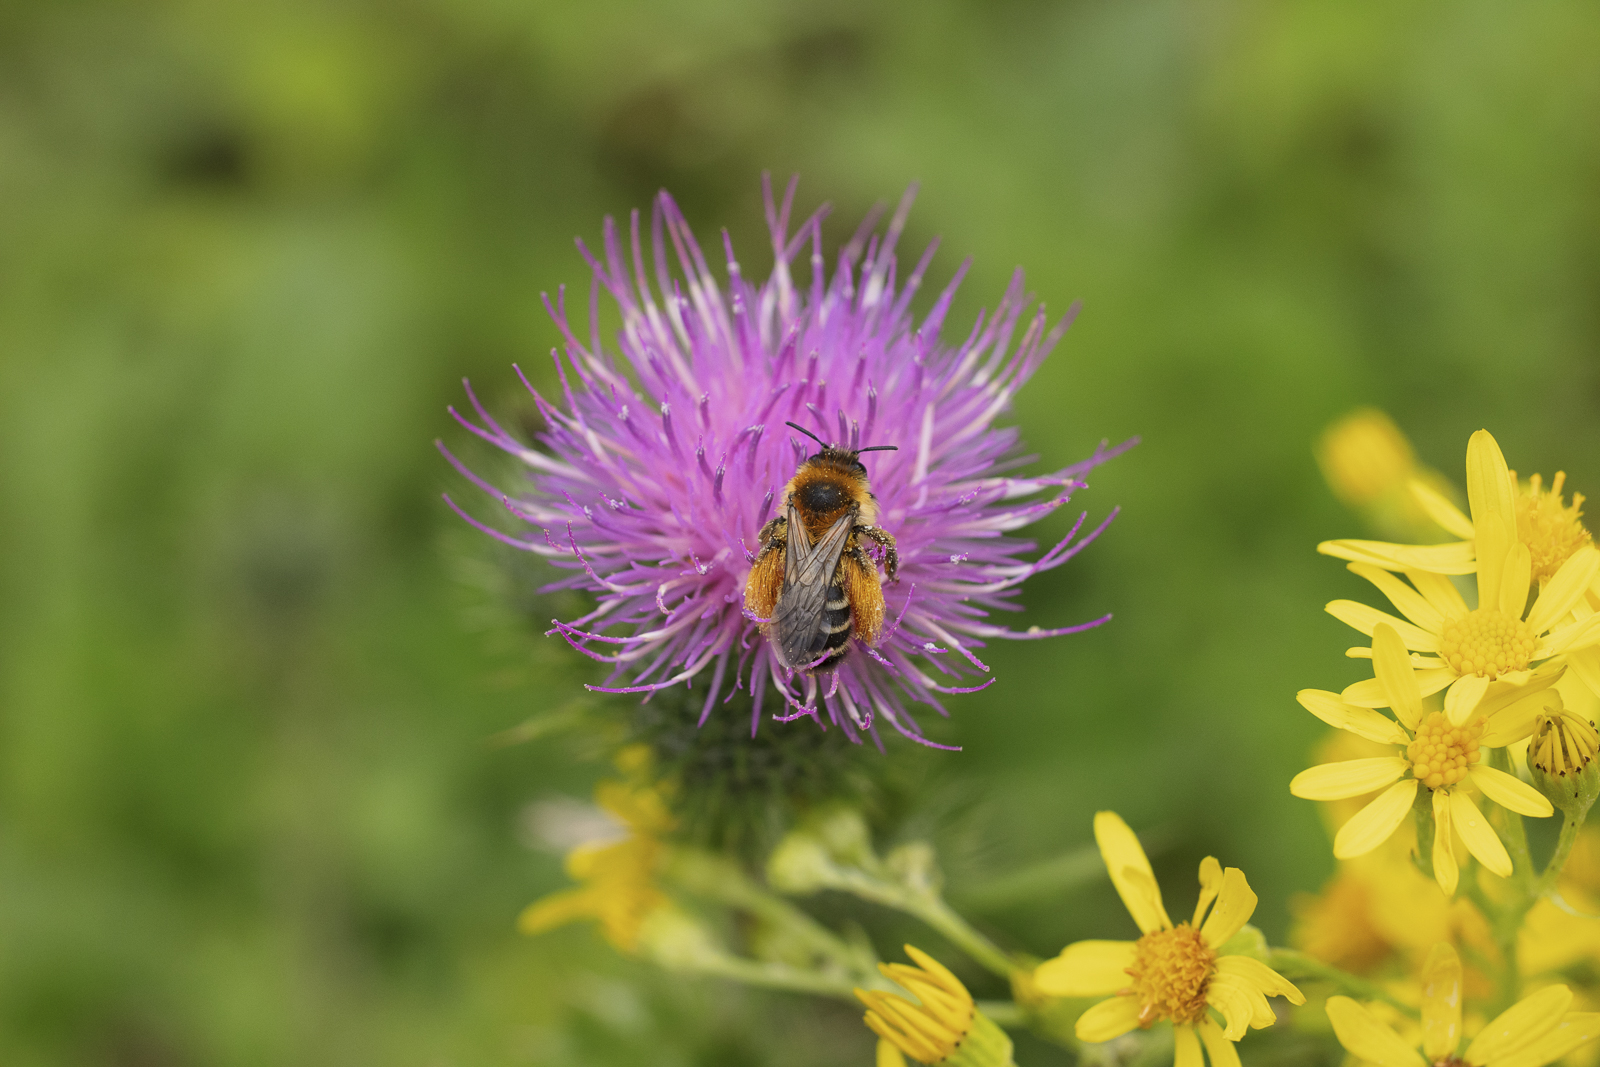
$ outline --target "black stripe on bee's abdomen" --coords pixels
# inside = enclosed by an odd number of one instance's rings
[[[852,619],[850,607],[842,586],[836,583],[830,586],[819,624],[820,647],[817,654],[827,656],[821,666],[828,666],[843,658],[852,628]]]

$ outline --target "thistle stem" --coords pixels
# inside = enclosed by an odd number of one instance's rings
[[[1420,1017],[1417,1009],[1398,1000],[1375,984],[1302,952],[1289,949],[1273,948],[1268,950],[1267,965],[1287,978],[1325,981],[1334,985],[1341,991],[1359,999],[1380,1001],[1403,1012],[1414,1019]]]

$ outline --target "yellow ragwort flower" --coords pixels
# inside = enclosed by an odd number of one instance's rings
[[[1222,869],[1216,858],[1208,857],[1200,865],[1201,894],[1191,922],[1172,924],[1148,860],[1134,834],[1117,814],[1107,811],[1095,814],[1095,836],[1113,884],[1143,934],[1136,942],[1087,940],[1067,946],[1058,957],[1039,965],[1033,976],[1039,991],[1056,997],[1111,997],[1087,1009],[1075,1025],[1079,1040],[1101,1043],[1165,1019],[1175,1026],[1175,1067],[1201,1067],[1203,1045],[1214,1067],[1237,1067],[1239,1060],[1234,1045],[1249,1029],[1272,1025],[1275,1017],[1265,998],[1280,995],[1299,1005],[1305,998],[1294,985],[1256,959],[1242,955],[1220,955],[1219,949],[1242,929],[1253,913],[1258,900],[1239,868]],[[1212,1017],[1213,1009],[1223,1019],[1220,1026]]]
[[[1592,536],[1581,520],[1584,496],[1574,493],[1570,505],[1564,499],[1565,472],[1557,472],[1547,490],[1540,474],[1532,474],[1526,483],[1517,483],[1514,471],[1509,473],[1513,483],[1515,538],[1529,548],[1531,581],[1543,586],[1577,550],[1592,543]],[[1329,541],[1318,550],[1343,559],[1373,563],[1390,570],[1427,569],[1443,574],[1466,574],[1475,571],[1477,531],[1475,519],[1463,514],[1445,494],[1427,483],[1427,479],[1412,478],[1408,490],[1436,524],[1462,540],[1439,545],[1424,546],[1353,540]],[[1477,432],[1499,451],[1493,437],[1485,430]],[[1469,479],[1472,460],[1469,442]]]
[[[1579,549],[1592,543],[1592,536],[1581,520],[1584,496],[1574,492],[1570,506],[1563,501],[1564,471],[1557,471],[1548,490],[1544,488],[1540,474],[1531,475],[1526,485],[1519,484],[1516,505],[1518,538],[1530,548],[1532,579],[1541,585],[1556,574],[1569,557]]]
[[[1440,943],[1431,952],[1422,972],[1422,1047],[1420,1052],[1358,1002],[1344,996],[1329,997],[1325,1008],[1340,1043],[1353,1055],[1384,1067],[1544,1067],[1600,1035],[1600,1013],[1569,1012],[1574,994],[1564,985],[1549,986],[1523,999],[1482,1028],[1464,1051],[1458,1051],[1462,1040],[1462,965],[1453,947]]]
[[[565,864],[568,875],[584,885],[547,896],[528,906],[519,917],[518,926],[523,933],[535,934],[581,919],[597,919],[605,936],[618,950],[632,954],[638,946],[640,929],[648,915],[668,901],[654,880],[662,849],[658,835],[671,828],[672,821],[658,788],[604,780],[596,788],[596,802],[618,820],[625,837],[581,844],[568,853]]]
[[[879,964],[880,973],[916,997],[916,1003],[888,991],[855,989],[855,994],[868,1008],[863,1021],[879,1038],[876,1057],[878,1067],[904,1067],[905,1055],[922,1064],[949,1067],[1012,1067],[1012,1040],[977,1008],[969,992],[956,976],[932,957],[910,945],[903,947],[917,965]]]
[[[1437,524],[1411,487],[1418,483],[1438,494],[1451,494],[1452,488],[1439,473],[1419,463],[1410,442],[1387,414],[1377,408],[1363,407],[1351,411],[1329,425],[1318,440],[1314,453],[1327,483],[1340,500],[1358,513],[1383,536],[1398,538],[1436,536]]]
[[[1353,508],[1363,508],[1406,486],[1416,472],[1416,457],[1410,442],[1386,413],[1376,408],[1362,407],[1350,412],[1327,427],[1317,443],[1316,456],[1328,484],[1345,504]]]
[[[1289,939],[1292,946],[1339,968],[1360,975],[1373,974],[1397,958],[1418,956],[1437,940],[1450,938],[1463,911],[1472,915],[1470,905],[1446,898],[1434,881],[1426,878],[1409,859],[1409,850],[1384,848],[1342,863],[1317,894],[1298,894],[1289,901],[1294,922]]]
[[[1406,546],[1360,541],[1325,542],[1318,551],[1352,561],[1348,567],[1380,588],[1405,619],[1354,601],[1336,600],[1327,605],[1328,612],[1370,637],[1378,623],[1390,624],[1416,656],[1424,696],[1448,687],[1444,706],[1453,727],[1464,724],[1496,680],[1516,685],[1527,682],[1535,665],[1572,650],[1589,648],[1600,641],[1600,613],[1574,618],[1574,610],[1588,612],[1585,594],[1600,573],[1600,552],[1587,543],[1575,549],[1544,583],[1530,607],[1529,595],[1534,576],[1534,554],[1518,535],[1516,484],[1493,437],[1484,429],[1472,436],[1467,451],[1468,496],[1472,514],[1471,541],[1432,546]],[[1477,607],[1470,608],[1445,574],[1477,574]],[[1389,572],[1402,571],[1410,584]],[[1366,655],[1365,650],[1352,649],[1350,655]]]
[[[1453,831],[1484,865],[1502,877],[1512,874],[1511,860],[1495,831],[1489,826],[1466,788],[1470,784],[1505,808],[1528,816],[1550,816],[1554,810],[1549,800],[1517,777],[1479,763],[1482,747],[1500,747],[1526,734],[1526,719],[1510,710],[1456,725],[1443,712],[1424,713],[1419,679],[1398,633],[1381,621],[1373,630],[1373,664],[1383,703],[1395,713],[1394,720],[1371,708],[1352,705],[1331,692],[1303,689],[1296,699],[1326,723],[1369,739],[1398,746],[1397,755],[1327,763],[1301,772],[1290,782],[1291,793],[1308,800],[1329,801],[1384,791],[1343,824],[1335,837],[1334,855],[1343,860],[1371,852],[1391,836],[1413,808],[1419,789],[1429,789],[1435,826],[1432,860],[1436,879],[1447,894],[1454,894],[1459,874],[1453,847]]]

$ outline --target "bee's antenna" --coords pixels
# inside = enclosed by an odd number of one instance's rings
[[[825,448],[829,446],[824,442],[812,432],[793,422],[786,422],[787,425],[816,441]]]
[[[898,450],[898,446],[887,445],[881,446],[873,446],[857,449],[858,453],[870,451],[887,450]]]

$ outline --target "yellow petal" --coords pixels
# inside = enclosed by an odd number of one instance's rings
[[[1174,1029],[1175,1055],[1174,1067],[1204,1067],[1200,1042],[1192,1026],[1176,1025]]]
[[[1458,618],[1468,613],[1467,605],[1459,592],[1449,578],[1437,573],[1408,570],[1406,576],[1423,596],[1440,612],[1441,616],[1448,619]]]
[[[1376,742],[1403,745],[1410,740],[1394,720],[1371,709],[1346,703],[1339,695],[1327,691],[1308,689],[1299,692],[1296,699],[1305,708],[1327,724]]]
[[[1497,834],[1488,824],[1475,804],[1465,791],[1457,789],[1449,794],[1452,824],[1471,853],[1487,868],[1502,877],[1510,877],[1513,869],[1511,860]]]
[[[1474,526],[1479,583],[1480,605],[1498,604],[1500,580],[1507,550],[1517,541],[1515,513],[1515,486],[1497,442],[1487,430],[1478,430],[1469,441],[1466,463],[1466,475],[1469,504]]]
[[[561,891],[542,898],[527,906],[518,917],[517,926],[520,932],[531,935],[540,933],[580,919],[599,917],[601,911],[599,895],[589,886]]]
[[[1492,1067],[1544,1067],[1559,1060],[1582,1045],[1600,1036],[1600,1013],[1568,1013],[1550,1030],[1516,1052],[1496,1059]]]
[[[1476,568],[1471,541],[1456,542],[1427,546],[1404,545],[1362,540],[1338,540],[1320,543],[1317,548],[1320,553],[1351,561],[1368,563],[1398,571],[1416,569],[1447,575],[1461,575],[1473,573]]]
[[[1147,933],[1171,926],[1148,860],[1136,836],[1121,818],[1112,811],[1097,812],[1094,821],[1094,832],[1104,863],[1120,897],[1142,932]]]
[[[1458,726],[1466,722],[1477,708],[1489,686],[1489,679],[1478,674],[1461,676],[1448,689],[1445,700],[1445,710],[1452,724]]]
[[[1531,553],[1524,543],[1518,541],[1511,546],[1506,555],[1498,605],[1501,612],[1511,618],[1522,618],[1526,606],[1531,578]]]
[[[947,992],[963,998],[967,996],[966,988],[951,971],[936,959],[912,945],[906,944],[902,946],[906,953],[936,984]]]
[[[1424,630],[1437,633],[1442,629],[1444,619],[1441,613],[1418,592],[1386,570],[1369,564],[1354,562],[1348,564],[1348,569],[1372,582],[1404,616]]]
[[[1355,706],[1373,708],[1388,706],[1388,697],[1378,679],[1374,677],[1354,683],[1339,694],[1342,700]],[[1456,673],[1448,667],[1439,667],[1427,669],[1417,669],[1417,661],[1423,657],[1412,655],[1411,660],[1421,696],[1430,696],[1444,689],[1456,679]],[[1369,654],[1366,658],[1371,658],[1371,649],[1366,649]]]
[[[1470,540],[1475,535],[1471,519],[1466,515],[1450,500],[1420,479],[1412,479],[1409,484],[1409,488],[1418,503],[1428,515],[1443,529],[1454,536]]]
[[[1469,778],[1487,797],[1508,810],[1530,817],[1547,817],[1552,815],[1554,810],[1550,801],[1530,785],[1503,771],[1484,765],[1477,765],[1470,770]]]
[[[1250,983],[1267,996],[1283,996],[1295,1005],[1303,1004],[1306,998],[1295,985],[1260,961],[1250,957],[1239,955],[1230,955],[1219,958],[1216,965],[1217,973],[1229,975]]]
[[[1534,633],[1542,633],[1570,613],[1600,571],[1600,552],[1592,546],[1584,546],[1570,556],[1544,587],[1528,616],[1528,624]]]
[[[1432,795],[1432,807],[1435,824],[1435,833],[1431,856],[1436,880],[1447,895],[1453,897],[1459,878],[1459,869],[1455,859],[1452,845],[1451,808],[1448,795],[1441,791],[1435,791]]]
[[[1215,976],[1207,983],[1205,995],[1208,1005],[1216,1010],[1223,1016],[1224,1024],[1223,1033],[1231,1041],[1236,1041],[1244,1036],[1257,1016],[1257,1002],[1263,1010],[1270,1026],[1272,1016],[1271,1009],[1258,991],[1235,979]]]
[[[1209,907],[1216,897],[1222,886],[1224,879],[1220,863],[1214,857],[1208,856],[1202,860],[1199,869],[1199,880],[1201,889],[1191,925],[1198,928],[1201,924]]]
[[[1593,693],[1600,697],[1600,645],[1570,651],[1566,657],[1566,661],[1573,671]]]
[[[1455,1053],[1461,1037],[1462,1015],[1462,969],[1458,955],[1449,943],[1437,943],[1431,949],[1422,973],[1422,1022],[1423,1052],[1430,1061],[1441,1060]]]
[[[1133,965],[1135,954],[1134,942],[1091,940],[1077,942],[1066,947],[1059,956],[1043,963],[1034,972],[1035,986],[1046,995],[1060,997],[1095,997],[1109,995],[1131,985],[1126,969]]]
[[[1344,799],[1370,793],[1389,785],[1406,772],[1410,764],[1403,757],[1374,757],[1328,763],[1302,771],[1290,783],[1290,792],[1300,798],[1321,801]]]
[[[1409,649],[1424,652],[1437,652],[1439,645],[1438,635],[1426,632],[1413,624],[1387,613],[1358,602],[1347,600],[1335,600],[1325,606],[1326,612],[1370,637],[1378,623],[1386,623],[1395,629]]]
[[[1198,1025],[1197,1030],[1210,1059],[1211,1067],[1241,1067],[1237,1051],[1233,1042],[1227,1039],[1221,1029],[1209,1019],[1203,1019]]]
[[[1393,709],[1397,718],[1413,731],[1422,716],[1421,693],[1405,647],[1397,633],[1387,624],[1379,624],[1373,631],[1373,663],[1375,674],[1385,694],[1387,705]]]
[[[1399,1037],[1393,1030],[1373,1016],[1367,1009],[1348,997],[1332,996],[1326,1001],[1326,1012],[1341,1045],[1352,1054],[1379,1067],[1427,1067],[1426,1062],[1420,1054]]]
[[[1413,804],[1417,787],[1416,779],[1407,779],[1396,783],[1349,819],[1337,833],[1334,843],[1335,858],[1348,859],[1368,853],[1388,839],[1400,825]]]
[[[1500,1057],[1517,1053],[1556,1027],[1566,1013],[1573,998],[1571,991],[1564,985],[1552,985],[1526,997],[1498,1016],[1481,1030],[1468,1047],[1464,1056],[1469,1064],[1480,1065],[1492,1063]]]
[[[1518,702],[1490,717],[1479,739],[1480,745],[1486,748],[1500,748],[1514,743],[1530,736],[1546,699],[1537,696]]]
[[[1257,906],[1258,899],[1240,869],[1229,867],[1224,872],[1223,881],[1215,906],[1200,931],[1205,941],[1214,948],[1224,943],[1236,934],[1249,919]]]
[[[871,997],[859,988],[856,993],[862,1000],[887,1013],[889,1018],[877,1010],[870,1010],[865,1013],[863,1021],[880,1039],[889,1041],[904,1048],[912,1057],[925,1064],[936,1063],[943,1054],[941,1047],[933,1042],[914,1024],[908,1026],[906,1015],[898,1010],[895,1002],[900,998]]]
[[[1521,729],[1520,720],[1532,718],[1543,708],[1546,701],[1538,696],[1561,679],[1566,669],[1565,664],[1544,664],[1524,683],[1516,684],[1503,680],[1492,683],[1478,706],[1477,713],[1488,720],[1484,733],[1479,742],[1486,747],[1501,747],[1526,735]]]
[[[1478,603],[1482,605],[1498,607],[1508,553],[1515,542],[1514,534],[1510,539],[1496,526],[1479,529],[1475,538],[1476,552],[1478,559],[1477,581]]]
[[[1576,649],[1590,648],[1600,641],[1600,611],[1578,620],[1553,626],[1546,638],[1535,651],[1534,658],[1538,659]]]
[[[877,1043],[876,1054],[876,1067],[907,1067],[905,1058],[898,1048],[887,1040],[880,1038]]]
[[[1075,1033],[1079,1040],[1094,1043],[1109,1041],[1130,1031],[1138,1025],[1140,1009],[1139,998],[1132,996],[1118,996],[1093,1005],[1080,1016],[1075,1027]]]

